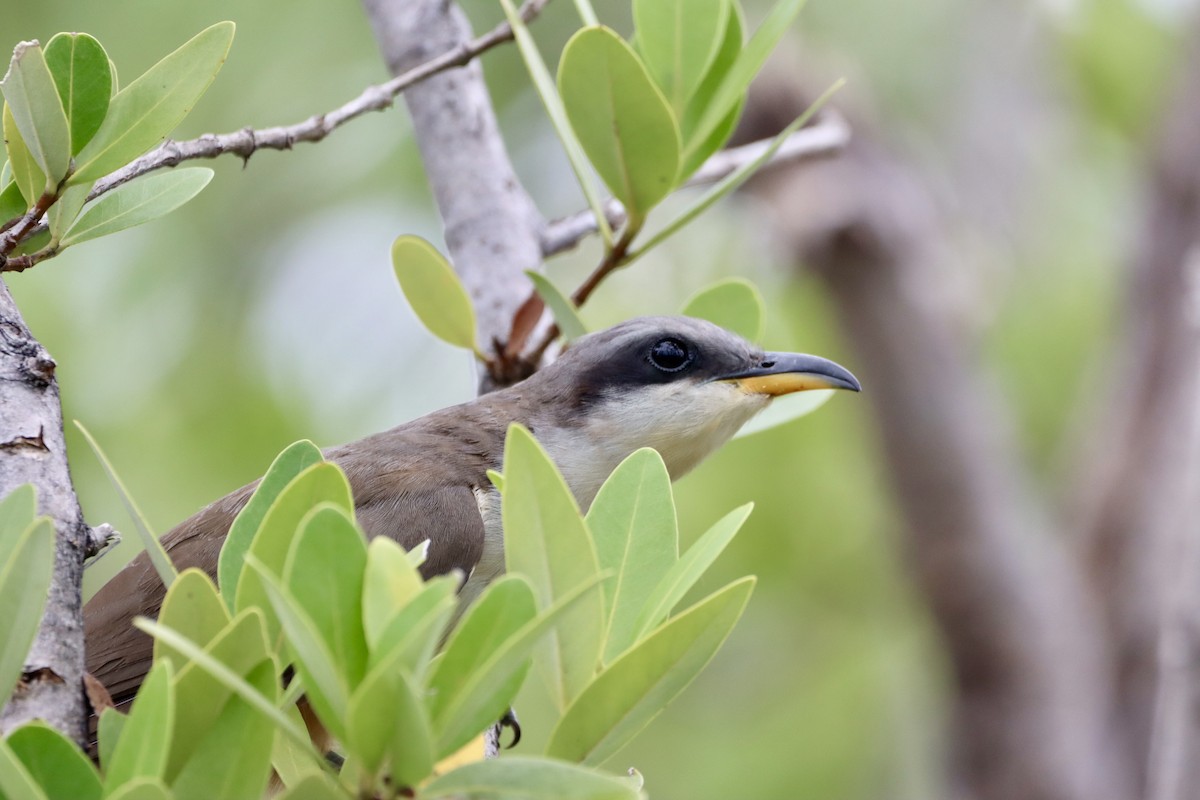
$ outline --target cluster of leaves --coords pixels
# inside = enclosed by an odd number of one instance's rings
[[[127,717],[110,707],[98,723],[99,769],[61,733],[37,723],[18,728],[0,746],[0,796],[13,800],[211,798],[243,798],[261,795],[273,770],[285,786],[286,799],[415,796],[637,798],[641,779],[607,775],[593,769],[620,749],[693,680],[726,638],[748,602],[754,578],[737,580],[675,615],[671,612],[742,526],[751,506],[730,512],[681,555],[669,475],[657,452],[641,449],[616,468],[584,517],[554,464],[528,431],[514,424],[508,435],[503,472],[491,475],[502,496],[507,571],[463,610],[456,595],[461,574],[421,579],[425,547],[407,553],[386,536],[368,542],[355,520],[350,489],[343,473],[306,440],[281,452],[234,523],[220,555],[216,583],[198,569],[176,574],[156,540],[155,562],[169,588],[158,621],[139,619],[135,624],[155,637],[153,665]],[[32,488],[23,487],[0,504],[0,541],[12,555],[0,576],[0,602],[9,613],[0,618],[0,689],[14,685],[34,631],[50,573],[54,532],[48,520],[34,520]],[[543,756],[477,760],[447,769],[511,704],[533,663],[562,713]],[[297,704],[302,696],[346,760],[338,771],[311,742]]]
[[[0,229],[9,230],[3,256],[27,255],[32,264],[67,247],[137,225],[168,213],[198,194],[212,177],[211,169],[186,167],[133,180],[88,202],[95,183],[161,142],[194,106],[222,66],[232,42],[234,25],[225,21],[203,31],[127,85],[119,88],[116,70],[99,41],[84,33],[58,33],[43,47],[34,41],[17,45],[7,73],[0,85],[4,97],[3,126],[7,160],[0,175]]]

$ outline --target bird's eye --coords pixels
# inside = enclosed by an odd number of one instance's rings
[[[669,338],[660,341],[653,345],[649,353],[649,359],[654,366],[666,372],[678,372],[690,364],[692,360],[692,355],[687,346],[681,341],[677,339]]]

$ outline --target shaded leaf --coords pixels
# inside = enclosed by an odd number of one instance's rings
[[[673,619],[615,661],[591,683],[567,710],[552,732],[546,751],[548,755],[586,764],[599,764],[625,745],[671,702],[699,673],[717,651],[741,616],[754,585],[754,578],[748,577],[724,587]]]
[[[9,697],[23,672],[27,656],[40,623],[52,577],[55,543],[55,532],[51,519],[43,517],[29,524],[0,562],[0,697]],[[19,499],[14,502],[19,506],[23,501]]]
[[[415,786],[432,772],[434,764],[433,738],[429,716],[416,688],[403,670],[375,669],[367,676],[351,698],[347,723],[347,744],[349,751],[359,759],[368,774],[374,774],[384,766],[393,786],[408,787]]]
[[[27,769],[12,750],[4,739],[0,739],[0,795],[7,800],[50,800],[45,792],[35,781]]]
[[[3,113],[3,132],[10,166],[12,170],[13,178],[19,189],[25,202],[22,211],[32,208],[44,191],[46,181],[44,173],[34,158],[17,127],[9,105],[5,103]]]
[[[0,82],[0,87],[15,123],[33,159],[46,177],[44,191],[53,191],[66,175],[70,165],[71,153],[70,130],[57,89],[41,48],[36,42],[21,42],[16,47],[6,75]]]
[[[758,341],[761,337],[764,323],[765,305],[762,296],[754,284],[742,278],[727,278],[702,289],[688,300],[681,311],[683,315],[707,320],[735,333],[752,342]]]
[[[693,174],[707,158],[723,146],[735,128],[745,102],[744,93],[721,121],[703,141],[697,137],[697,126],[725,77],[741,53],[743,42],[744,19],[740,4],[737,0],[730,0],[731,12],[728,18],[723,40],[704,79],[694,93],[680,119],[683,154],[679,178],[680,183]]]
[[[0,193],[0,225],[23,215],[27,208],[27,204],[21,193],[21,187],[13,180],[8,182]]]
[[[176,169],[142,177],[125,184],[95,200],[73,224],[62,241],[64,248],[139,225],[170,213],[198,194],[210,181],[214,173],[209,168],[194,167]]]
[[[106,795],[113,795],[117,788],[137,778],[159,779],[163,775],[170,749],[174,714],[174,694],[171,686],[173,670],[169,661],[154,664],[138,692],[106,771],[104,784]]]
[[[524,426],[513,424],[508,429],[504,463],[505,489],[502,506],[507,571],[524,575],[530,580],[541,607],[546,608],[577,587],[594,581],[599,573],[597,557],[589,533],[570,490],[547,454]],[[534,659],[549,684],[552,696],[561,709],[592,679],[600,660],[605,621],[602,593],[595,593],[564,615],[548,638],[540,644]]]
[[[50,800],[98,800],[103,792],[100,777],[94,765],[74,743],[60,732],[40,720],[22,726],[10,734],[6,741],[9,747]]]
[[[77,156],[77,169],[71,179],[72,183],[94,181],[129,162],[164,139],[193,107],[211,83],[223,64],[232,42],[235,25],[227,20],[207,28],[157,63],[111,98],[107,114],[95,135]]]
[[[637,617],[653,591],[677,559],[678,538],[676,516],[669,474],[660,455],[651,448],[643,448],[630,455],[618,466],[601,487],[587,514],[587,523],[596,546],[600,567],[613,573],[604,583],[609,618],[603,660],[607,662],[630,646],[635,641]]]
[[[278,800],[352,800],[352,795],[333,780],[322,773],[308,776],[279,796]]]
[[[2,499],[0,499],[0,553],[10,554],[14,552],[18,543],[36,517],[37,494],[35,486],[30,482],[17,487]]]
[[[753,509],[753,503],[748,503],[731,511],[711,526],[684,554],[663,577],[641,609],[635,625],[636,639],[640,640],[666,618],[672,610],[712,564],[740,529]]]
[[[391,252],[394,270],[401,288],[408,302],[420,321],[433,335],[454,346],[475,351],[476,320],[469,296],[449,262],[427,241],[415,235],[402,235],[394,241]]]
[[[79,216],[93,185],[89,183],[85,183],[66,187],[60,194],[58,199],[47,211],[46,218],[51,236],[54,241],[61,241],[63,235]]]
[[[565,295],[545,275],[533,270],[527,270],[526,274],[533,283],[538,294],[552,313],[564,339],[569,342],[587,334],[586,327],[579,315],[578,310],[574,303]]]
[[[218,562],[218,583],[222,590],[224,601],[229,609],[233,611],[238,579],[242,571],[244,556],[271,506],[285,487],[304,470],[322,461],[323,457],[319,448],[309,440],[300,440],[287,447],[276,457],[259,483],[249,500],[236,517],[221,549]]]
[[[675,187],[680,158],[680,135],[667,102],[632,49],[608,27],[592,27],[577,32],[566,44],[559,64],[558,85],[567,116],[592,165],[616,198],[624,204],[633,228],[639,227],[646,214]]]
[[[107,112],[114,84],[107,54],[96,39],[85,33],[64,33],[57,34],[47,43],[44,53],[46,62],[54,80],[68,123],[71,145],[71,155],[77,155],[98,130]]]
[[[463,798],[467,800],[637,800],[639,793],[630,782],[614,776],[605,775],[583,767],[550,759],[523,757],[506,757],[467,764],[430,782],[421,792],[421,797],[430,800],[443,797]]]
[[[648,70],[665,96],[677,118],[681,117],[690,99],[705,77],[723,41],[730,12],[730,0],[634,0],[633,11],[640,53]]]

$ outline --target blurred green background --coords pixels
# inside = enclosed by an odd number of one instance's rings
[[[350,440],[472,396],[472,365],[421,330],[393,282],[387,247],[399,232],[440,240],[440,229],[402,107],[355,121],[318,145],[212,162],[218,176],[196,200],[162,221],[74,249],[8,281],[29,323],[58,361],[66,418],[82,420],[98,438],[157,531],[161,533],[206,503],[258,476],[280,449],[301,437],[325,446]],[[1008,5],[938,0],[811,0],[779,63],[852,82],[835,103],[868,111],[875,133],[916,164],[952,213],[952,244],[961,255],[962,285],[950,289],[983,360],[1017,410],[1028,457],[1049,486],[1081,420],[1076,412],[1102,379],[1145,152],[1190,4],[1181,0],[1058,0]],[[868,406],[860,397],[840,396],[806,419],[731,444],[676,487],[684,540],[688,543],[728,509],[752,499],[757,511],[701,590],[749,572],[760,576],[758,590],[731,641],[696,684],[608,767],[640,769],[654,798],[928,798],[940,792],[937,762],[946,671],[936,634],[906,576],[901,537]],[[351,2],[213,0],[209,2],[0,0],[2,47],[65,30],[87,31],[102,41],[127,81],[211,22],[234,19],[238,35],[224,71],[176,136],[287,124],[341,104],[387,76],[361,9]],[[769,300],[766,346],[820,353],[855,368],[819,287],[772,248],[767,221],[773,211],[738,196],[637,266],[610,279],[584,313],[597,328],[640,313],[673,313],[696,289],[731,273],[756,280]],[[548,218],[579,209],[583,203],[512,47],[483,59],[506,138],[522,179]],[[133,527],[87,446],[69,425],[73,473],[88,519],[125,530],[127,543],[88,574],[92,589],[134,553]],[[570,2],[558,0],[534,26],[549,59],[578,24]],[[519,709],[531,750],[548,734],[547,703],[529,686]],[[597,258],[594,244],[550,263],[548,273],[561,287],[573,286]],[[628,33],[627,2],[597,2],[601,18]],[[477,30],[500,19],[495,3],[466,0]],[[990,169],[989,146],[1022,170]],[[1034,104],[1036,114],[1007,113],[1020,101]],[[994,79],[994,92],[979,92],[981,71]],[[767,4],[750,0],[749,18],[760,19]]]

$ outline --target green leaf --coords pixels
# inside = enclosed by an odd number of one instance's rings
[[[157,778],[140,778],[123,784],[113,792],[107,795],[106,800],[172,800],[173,796],[169,789]]]
[[[197,667],[208,673],[275,723],[277,729],[283,733],[304,752],[310,753],[314,761],[324,764],[322,755],[316,752],[303,726],[296,726],[275,704],[223,663],[174,630],[142,617],[133,620],[134,627],[158,639],[162,639],[194,662]],[[249,609],[247,613],[262,613],[260,609]]]
[[[14,552],[19,541],[36,518],[37,499],[35,486],[30,482],[17,487],[0,501],[0,553],[10,554]]]
[[[335,737],[342,740],[345,736],[344,724],[348,710],[350,687],[345,675],[338,667],[336,656],[330,649],[316,623],[305,613],[302,603],[253,555],[247,555],[246,563],[260,580],[269,602],[283,628],[291,651],[295,653],[297,670],[305,686],[309,702],[318,717]]]
[[[677,232],[716,202],[739,187],[770,159],[789,136],[805,124],[845,82],[839,80],[812,104],[808,109],[776,136],[759,157],[743,165],[711,188],[626,259],[627,264],[631,262]]]
[[[675,509],[669,474],[660,455],[651,448],[643,448],[630,455],[618,466],[601,487],[587,514],[587,524],[595,542],[600,568],[614,572],[604,583],[609,619],[603,659],[607,663],[635,642],[637,617],[653,591],[677,559],[678,535]]]
[[[565,340],[569,342],[587,334],[587,330],[574,303],[565,295],[545,275],[533,270],[527,270],[526,274],[533,283],[536,290],[543,301],[553,314],[559,329]]]
[[[113,76],[110,70],[108,56],[98,41],[87,33],[58,33],[48,42],[44,52],[47,65],[53,77],[70,128],[71,156],[77,155],[98,130],[108,110],[113,87]]]
[[[42,789],[50,800],[99,800],[102,793],[102,785],[96,768],[77,746],[60,732],[40,720],[22,726],[9,735],[6,742],[33,779]]]
[[[697,676],[723,643],[742,614],[755,582],[754,577],[746,577],[719,590],[672,620],[615,661],[588,686],[561,718],[551,735],[546,751],[547,755],[588,764],[599,764],[625,745],[670,703]]]
[[[75,424],[90,446],[121,499],[134,523],[148,555],[155,569],[165,586],[169,588],[177,576],[177,572],[159,539],[151,530],[147,521],[96,440],[77,419]]]
[[[77,169],[70,182],[95,181],[132,160],[164,139],[194,106],[214,79],[224,62],[232,42],[235,26],[227,20],[207,28],[160,61],[112,97],[107,114],[95,135],[77,156]]]
[[[27,205],[21,193],[21,188],[14,179],[6,184],[0,194],[0,225],[20,217],[27,209]]]
[[[7,800],[50,800],[45,792],[37,783],[4,739],[0,739],[0,796]]]
[[[503,640],[481,665],[473,671],[442,716],[443,723],[438,738],[437,752],[440,758],[453,753],[498,719],[511,704],[523,683],[530,653],[539,641],[582,603],[601,596],[598,585],[601,575],[597,576],[566,593],[547,609]]]
[[[8,72],[0,83],[0,88],[10,109],[14,122],[33,158],[46,177],[45,191],[53,192],[70,168],[71,152],[70,130],[57,89],[41,48],[36,42],[21,42],[15,48]]]
[[[688,102],[702,82],[722,43],[730,14],[730,0],[634,0],[633,11],[640,53],[649,72],[663,92],[675,113],[677,119],[681,118]]]
[[[85,183],[66,187],[60,194],[58,200],[48,209],[46,218],[53,241],[60,242],[65,232],[77,219],[81,210],[85,204],[93,184]]]
[[[323,774],[314,774],[305,778],[278,797],[278,800],[352,800],[352,795],[327,776]]]
[[[640,640],[660,623],[683,598],[700,577],[704,574],[737,533],[753,509],[753,503],[747,503],[726,514],[698,539],[664,576],[647,599],[635,623],[635,640]]]
[[[25,661],[40,623],[52,576],[55,546],[55,530],[50,518],[42,517],[29,524],[0,562],[0,697],[8,698],[23,673]]]
[[[230,617],[211,580],[201,569],[190,568],[179,575],[166,594],[158,619],[160,623],[176,630],[201,646],[206,646],[227,627]],[[178,673],[187,660],[163,642],[155,641],[153,655],[155,662],[168,658],[175,658],[175,668]]]
[[[43,192],[46,184],[45,174],[37,163],[18,129],[9,104],[5,103],[3,113],[3,132],[8,156],[14,179],[25,201],[25,209],[32,208]]]
[[[71,227],[62,241],[63,247],[71,246],[136,226],[168,214],[194,197],[208,184],[214,173],[209,168],[195,167],[176,169],[139,178],[123,185],[99,198],[90,205]]]
[[[774,398],[766,409],[755,416],[738,431],[734,438],[740,438],[764,431],[792,421],[809,414],[821,407],[837,393],[835,390],[810,390],[790,394]]]
[[[632,49],[611,30],[602,26],[580,30],[566,43],[559,66],[558,86],[568,118],[594,168],[629,214],[631,228],[638,228],[648,212],[675,187],[680,161],[680,134],[669,105]]]
[[[723,146],[735,129],[745,102],[745,93],[741,96],[724,118],[704,140],[697,139],[697,128],[701,118],[742,50],[744,22],[741,7],[737,0],[731,0],[731,9],[722,43],[704,79],[693,95],[680,119],[680,124],[684,155],[678,180],[682,182],[699,168],[707,158]]]
[[[169,661],[154,664],[139,690],[106,772],[104,785],[106,795],[112,795],[117,788],[136,778],[160,779],[166,766],[171,744],[174,714],[174,693],[171,685],[173,670]]]
[[[515,423],[508,430],[503,471],[506,487],[502,503],[507,571],[529,577],[541,608],[546,608],[573,589],[596,579],[600,569],[592,541],[574,498],[552,461],[528,430]],[[605,621],[602,593],[596,593],[563,617],[549,638],[539,646],[535,659],[560,709],[564,708],[593,677],[600,661]]]
[[[323,460],[321,452],[310,440],[300,440],[285,448],[273,461],[246,504],[234,519],[219,556],[217,574],[224,601],[229,609],[233,610],[238,580],[242,571],[244,556],[248,550],[268,511],[281,492],[303,471]]]
[[[404,669],[418,681],[424,676],[434,652],[457,606],[456,594],[460,581],[450,574],[432,578],[417,596],[392,618],[371,649],[369,669],[374,670],[380,663],[392,663]]]
[[[424,585],[418,572],[408,554],[398,543],[384,536],[377,536],[367,546],[367,558],[361,599],[363,627],[368,646],[374,650],[391,620],[416,597],[423,591]]]
[[[469,296],[449,262],[428,242],[416,235],[401,235],[392,245],[392,260],[397,279],[406,298],[417,317],[433,335],[454,346],[476,351],[476,320]]]
[[[688,300],[681,311],[682,315],[708,320],[753,342],[761,338],[764,323],[765,305],[762,296],[752,283],[742,278],[727,278],[704,288]]]
[[[300,533],[290,550],[283,574],[285,584],[307,617],[312,621],[335,660],[340,675],[349,686],[355,686],[361,681],[366,671],[367,653],[362,615],[364,575],[367,564],[367,547],[364,535],[347,512],[334,505],[323,504],[311,511],[302,523]]]
[[[272,749],[271,764],[283,786],[292,787],[311,775],[324,773],[324,759],[316,754],[311,745],[301,747],[291,740],[286,732],[277,729]],[[286,697],[279,702],[283,712],[297,731],[305,731],[306,727],[300,711],[294,701],[288,702]],[[288,687],[288,695],[294,687],[301,686],[299,679],[293,676],[293,681]]]
[[[467,764],[435,779],[422,789],[421,796],[424,800],[447,797],[469,800],[637,800],[640,795],[631,782],[575,765],[549,759],[524,757],[506,757]]]
[[[684,162],[691,162],[693,151],[707,141],[712,133],[719,128],[732,109],[742,101],[750,84],[803,6],[806,0],[779,0],[742,50],[733,64],[727,71],[696,124],[683,156]]]
[[[107,708],[100,714],[97,727],[98,752],[100,763],[106,772],[111,768],[112,758],[128,717],[114,708]]]
[[[181,652],[172,650],[180,661],[174,685],[176,702],[175,707],[173,745],[163,776],[168,782],[173,782],[201,740],[213,726],[235,690]],[[269,658],[263,611],[259,609],[247,609],[210,640],[188,639],[211,658],[218,661],[239,677],[244,677]],[[155,640],[156,647],[170,647],[165,641]],[[263,692],[273,699],[276,693],[272,682],[271,692]],[[175,629],[176,634],[187,636],[186,631]],[[160,624],[169,625],[167,621],[160,618]]]
[[[268,508],[243,558],[253,556],[274,575],[281,576],[292,542],[298,533],[303,519],[318,503],[330,502],[349,513],[353,513],[353,502],[349,485],[343,472],[334,463],[320,462],[305,469],[285,486]],[[242,570],[237,583],[235,607],[239,611],[252,606],[258,606],[269,612],[271,607],[257,573],[252,570]],[[279,630],[279,624],[273,613],[267,613],[269,638],[274,642]]]
[[[595,220],[606,249],[612,245],[612,231],[605,214],[603,201],[595,187],[587,158],[579,141],[573,132],[554,81],[525,23],[510,0],[500,0],[514,35],[514,38],[531,78],[533,84],[545,108]],[[596,24],[594,18],[590,22],[585,19],[585,24]]]
[[[189,730],[186,735],[193,739],[190,758],[170,787],[179,800],[239,800],[262,797],[271,773],[270,760],[274,734],[272,723],[244,700],[234,694],[224,705],[216,719],[202,734],[200,730]],[[246,677],[247,682],[270,700],[278,694],[278,678],[275,663],[270,658],[260,662]]]
[[[351,698],[347,722],[347,750],[360,760],[368,774],[374,774],[384,766],[394,787],[415,787],[432,772],[434,765],[433,736],[429,716],[416,688],[404,670],[376,669],[367,676]]]

